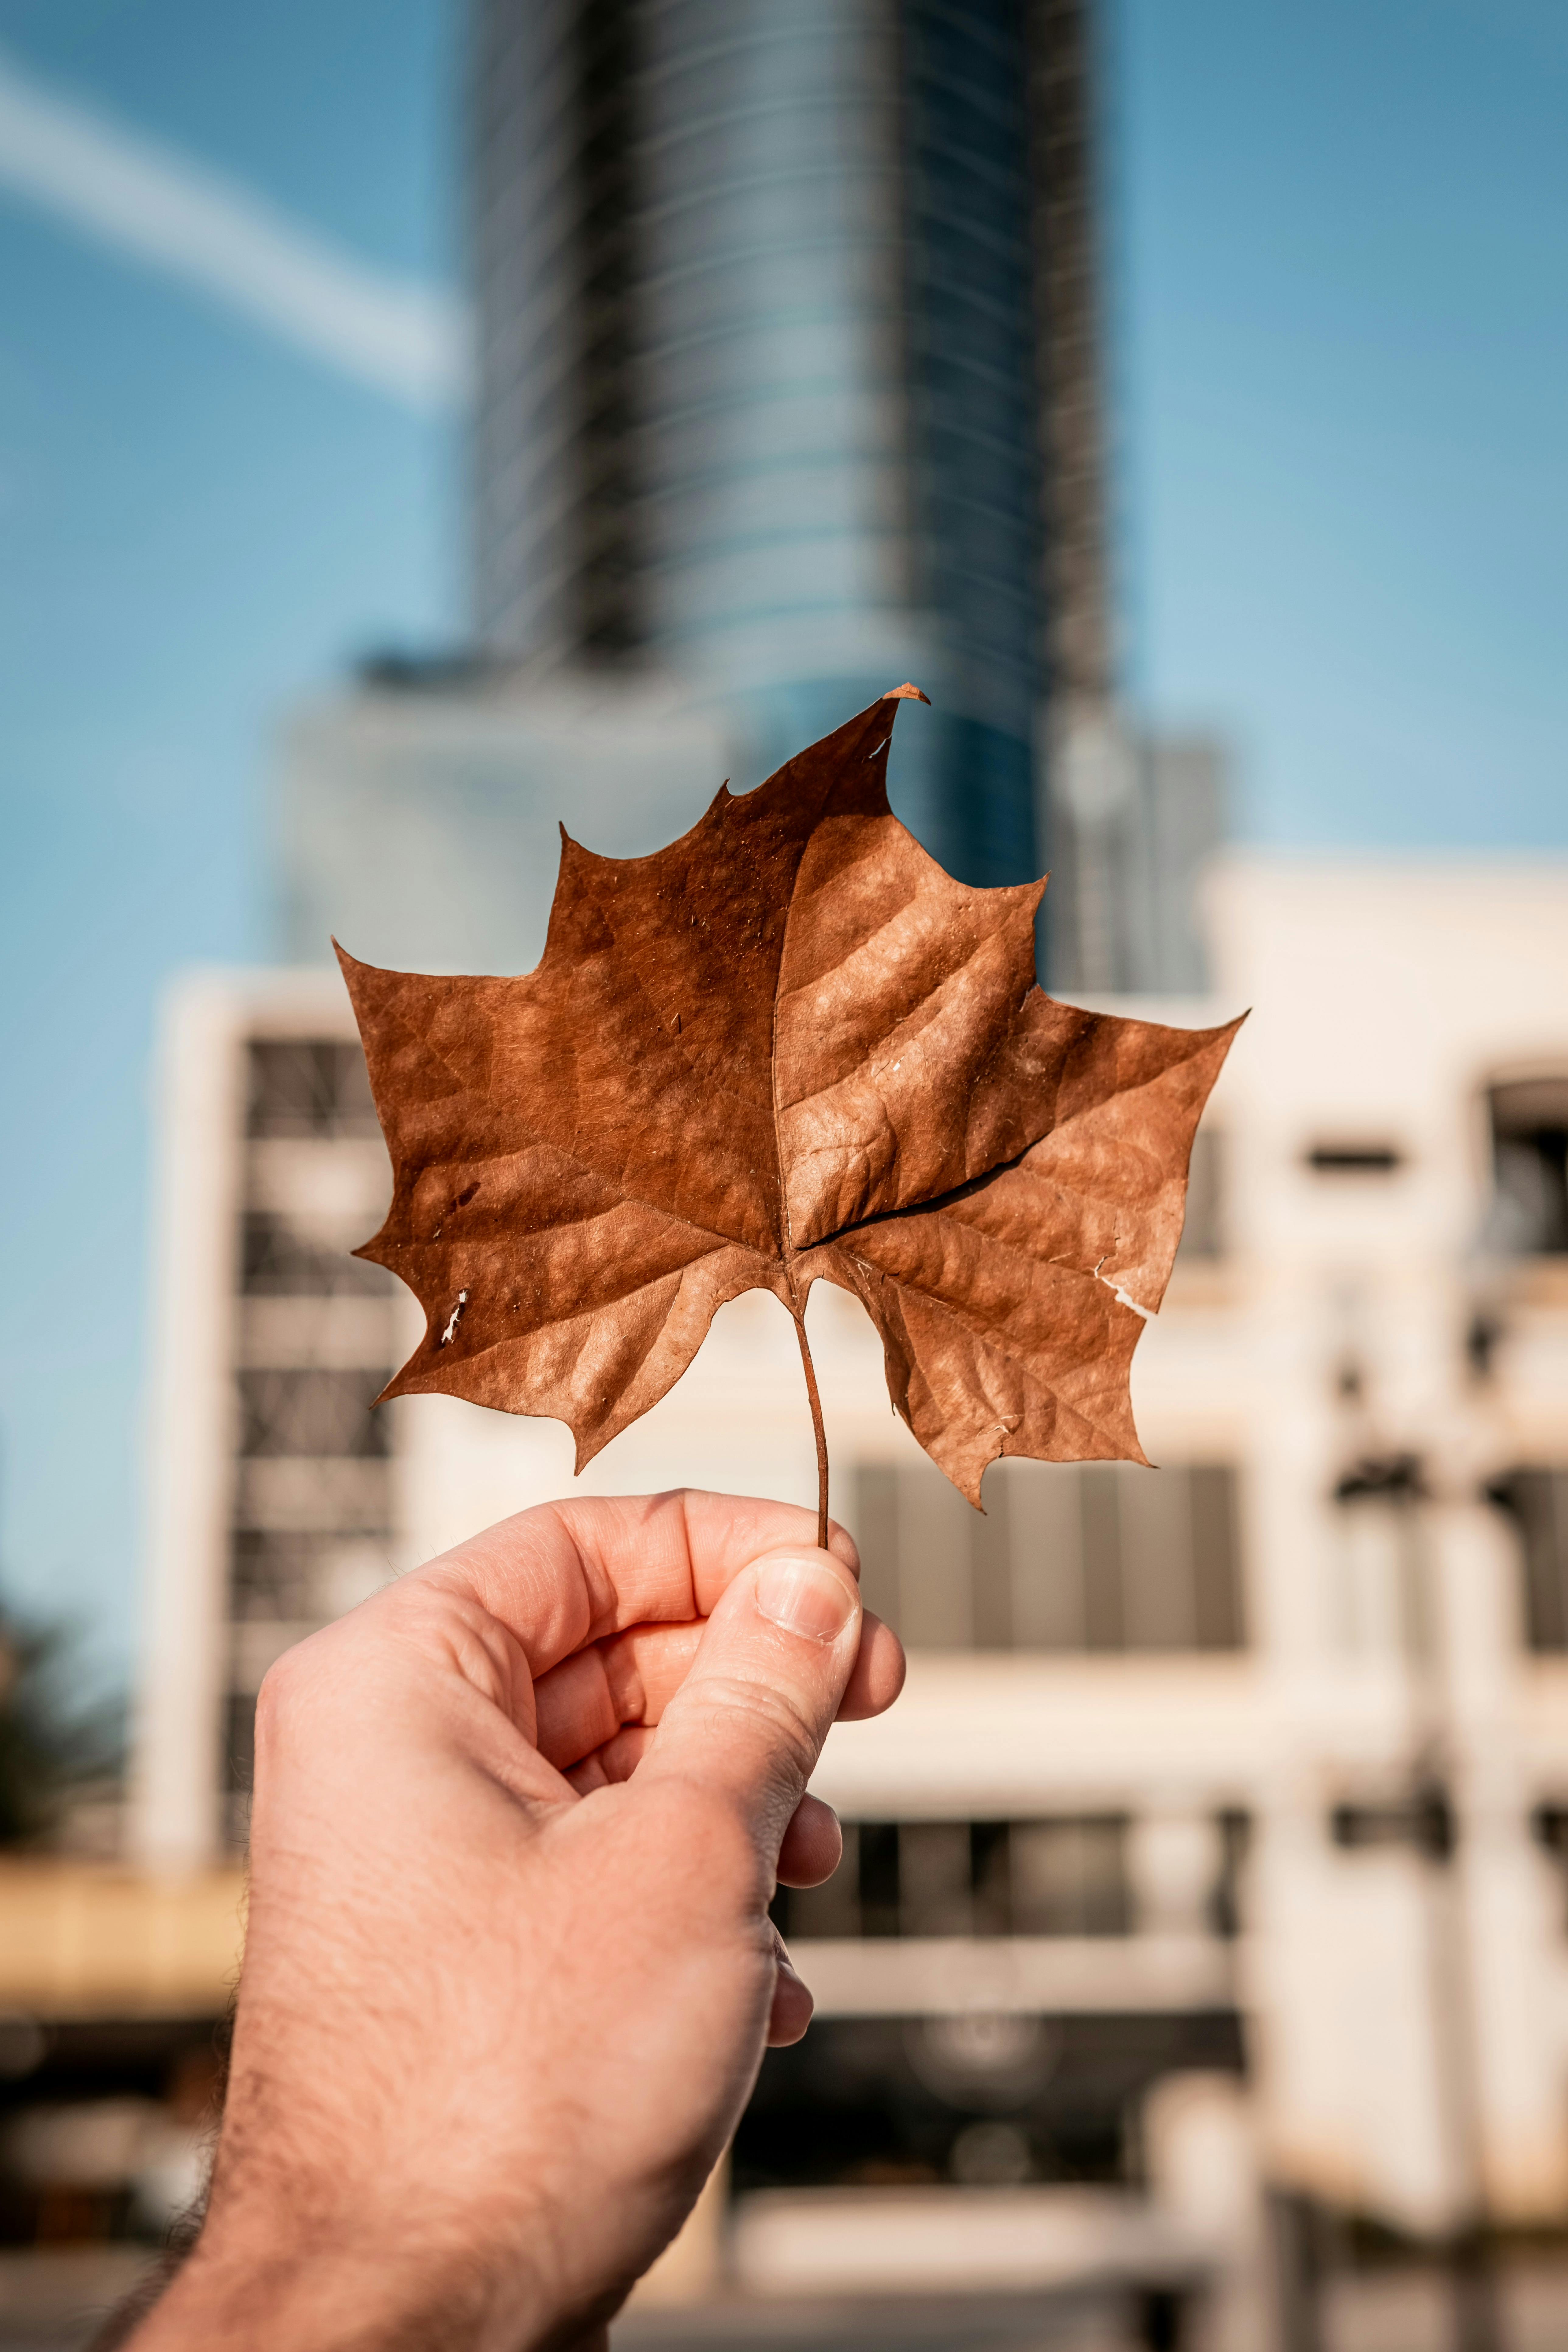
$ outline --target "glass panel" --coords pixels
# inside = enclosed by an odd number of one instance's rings
[[[1090,1651],[1118,1651],[1125,1646],[1121,1571],[1120,1480],[1115,1467],[1093,1464],[1079,1471],[1082,1519],[1085,1603],[1085,1647]]]
[[[363,1056],[357,1041],[293,1039],[252,1039],[249,1049],[248,1136],[258,1139],[375,1135],[379,1130]]]
[[[867,1604],[893,1623],[910,1649],[1183,1653],[1237,1648],[1244,1643],[1235,1471],[1223,1464],[1150,1469],[1121,1465],[1055,1465],[1012,1460],[993,1465],[986,1476],[986,1514],[977,1515],[933,1465],[863,1465],[856,1475],[857,1530]]]
[[[1068,1467],[1020,1462],[1008,1465],[1013,1571],[1012,1618],[1014,1643],[1021,1649],[1076,1652],[1085,1647],[1086,1628],[1081,1508],[1077,1472]]]
[[[1542,1467],[1519,1467],[1495,1481],[1488,1493],[1512,1516],[1521,1538],[1526,1639],[1530,1649],[1542,1654],[1568,1651],[1568,1472]]]
[[[308,1369],[241,1370],[238,1377],[242,1414],[241,1454],[249,1458],[302,1457],[370,1459],[384,1458],[393,1451],[393,1427],[389,1415],[370,1410],[390,1374],[383,1370]]]
[[[1236,1472],[1228,1465],[1194,1465],[1188,1474],[1192,1517],[1192,1554],[1194,1572],[1195,1642],[1200,1650],[1225,1650],[1244,1647],[1246,1639],[1243,1608]]]
[[[1491,1244],[1508,1255],[1557,1255],[1568,1252],[1568,1077],[1555,1077],[1494,1087],[1489,1097],[1497,1195],[1488,1226]]]
[[[998,1461],[986,1471],[984,1483],[984,1514],[971,1513],[969,1529],[972,1589],[973,1639],[976,1649],[1005,1651],[1013,1647],[1011,1507],[1014,1489],[1013,1465]]]
[[[857,1856],[861,1934],[868,1937],[896,1936],[900,1933],[900,1832],[896,1823],[862,1822],[858,1828]]]
[[[1118,1492],[1122,1562],[1123,1639],[1128,1650],[1182,1651],[1195,1647],[1192,1517],[1188,1473],[1173,1468],[1149,1470],[1134,1467],[1120,1475]]]
[[[977,1935],[1006,1935],[1012,1931],[1011,1864],[1011,1825],[1005,1822],[977,1822],[969,1825],[971,1885],[973,1890],[972,1931]]]
[[[899,1563],[900,1627],[903,1640],[911,1648],[954,1651],[971,1648],[973,1638],[971,1592],[972,1507],[934,1465],[915,1464],[899,1471]]]
[[[1240,1934],[1242,1916],[1242,1881],[1251,1843],[1252,1826],[1250,1815],[1239,1809],[1223,1811],[1218,1818],[1221,1836],[1221,1872],[1209,1906],[1211,1926],[1215,1934],[1228,1940]]]
[[[241,1622],[325,1622],[342,1614],[385,1583],[391,1578],[390,1529],[382,1525],[355,1531],[240,1528],[234,1535],[231,1575],[232,1615]]]
[[[242,1240],[242,1286],[247,1296],[384,1296],[395,1287],[395,1278],[385,1268],[354,1258],[347,1250],[328,1247],[300,1233],[287,1218],[271,1212],[247,1212],[244,1219]]]
[[[1017,1935],[1110,1936],[1130,1932],[1131,1905],[1125,1859],[1125,1822],[1118,1816],[1015,1822],[1010,1832],[1012,1931]]]
[[[964,1822],[902,1824],[899,1832],[899,1914],[900,1933],[907,1937],[946,1937],[969,1935],[972,1922],[970,1827]]]
[[[256,1699],[252,1693],[230,1693],[226,1700],[224,1731],[225,1785],[228,1794],[248,1797],[254,1784]]]
[[[855,1484],[856,1511],[854,1532],[860,1557],[860,1587],[864,1604],[902,1633],[900,1611],[898,1470],[891,1465],[869,1464],[858,1466]]]

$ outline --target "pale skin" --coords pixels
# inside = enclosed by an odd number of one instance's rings
[[[680,2225],[739,2119],[765,2046],[799,2039],[812,2003],[766,1915],[775,1882],[809,1886],[829,1875],[841,1852],[836,1818],[805,1787],[834,1717],[875,1715],[893,1701],[904,1670],[896,1637],[859,1608],[855,1546],[836,1525],[819,1550],[813,1514],[779,1505],[683,1492],[633,1501],[579,1499],[522,1514],[459,1546],[290,1652],[267,1677],[258,1711],[248,1923],[229,2084],[207,2218],[193,2255],[131,2340],[137,2352],[288,2345],[303,2352],[602,2352],[608,2318]]]

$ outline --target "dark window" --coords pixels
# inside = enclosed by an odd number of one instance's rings
[[[1222,1858],[1220,1875],[1210,1895],[1208,1906],[1209,1923],[1214,1932],[1226,1939],[1236,1938],[1241,1927],[1242,1881],[1252,1842],[1252,1817],[1241,1809],[1226,1809],[1218,1815]]]
[[[1568,1253],[1568,1076],[1497,1086],[1489,1094],[1496,1192],[1488,1231],[1494,1246],[1507,1255],[1558,1255]]]
[[[256,1695],[233,1691],[226,1700],[223,1735],[226,1791],[230,1796],[248,1797],[254,1784]]]
[[[289,1296],[386,1295],[395,1287],[394,1277],[384,1268],[355,1258],[346,1250],[330,1246],[303,1234],[286,1217],[270,1212],[247,1212],[242,1224],[242,1283],[245,1293],[253,1296]]]
[[[1118,1465],[1057,1465],[1008,1461],[985,1474],[985,1515],[976,1514],[932,1465],[866,1465],[858,1475],[856,1523],[867,1605],[892,1622],[911,1649],[1098,1652],[1233,1650],[1244,1646],[1237,1478],[1230,1465],[1194,1465],[1155,1471]]]
[[[1527,1643],[1531,1651],[1554,1654],[1568,1651],[1568,1469],[1519,1466],[1495,1480],[1488,1489],[1489,1496],[1510,1514],[1520,1538]]]
[[[845,1855],[837,1872],[823,1887],[779,1892],[773,1914],[786,1934],[804,1938],[1122,1936],[1131,1931],[1131,1906],[1126,1858],[1126,1822],[1118,1815],[1014,1821],[844,1823]]]
[[[390,1416],[370,1410],[389,1375],[384,1371],[310,1368],[242,1370],[238,1376],[242,1413],[241,1453],[245,1457],[382,1458],[394,1451]]]
[[[338,1612],[342,1598],[334,1591],[333,1580],[346,1551],[356,1548],[384,1554],[392,1541],[390,1526],[384,1523],[351,1529],[335,1528],[331,1531],[243,1528],[234,1534],[231,1567],[231,1614],[238,1621],[268,1620],[296,1623],[327,1620]]]
[[[1403,1164],[1404,1154],[1391,1143],[1370,1141],[1323,1141],[1310,1147],[1305,1155],[1308,1165],[1316,1172],[1349,1176],[1385,1175],[1396,1172]]]
[[[1231,1649],[1242,1645],[1237,1486],[1235,1472],[1226,1465],[1204,1465],[1186,1471],[1192,1536],[1194,1646],[1202,1651]]]
[[[249,1049],[247,1134],[254,1139],[372,1137],[380,1132],[361,1045],[344,1040],[291,1039],[252,1039]]]
[[[1531,1826],[1534,1837],[1558,1871],[1562,1879],[1563,1897],[1568,1904],[1568,1810],[1560,1805],[1543,1803],[1536,1808],[1531,1817]]]
[[[971,1825],[963,1821],[902,1824],[898,1832],[900,1932],[906,1937],[963,1937],[973,1933],[973,1877]]]
[[[1245,2069],[1240,2022],[1235,2011],[1180,2010],[1135,2016],[1092,2014],[824,2019],[795,2046],[765,2053],[758,2084],[737,2132],[732,2160],[737,2190],[836,2185],[857,2189],[951,2179],[971,2188],[1027,2180],[1127,2186],[1142,2172],[1135,2121],[1148,2088],[1173,2074]],[[969,2322],[910,2319],[896,2331],[905,2346],[1109,2342],[1099,2331],[1089,2340],[1067,2319],[1061,2333],[1037,2318],[1033,2333],[1003,2305],[994,2325],[971,2305]],[[1166,2302],[1153,2292],[1141,2298],[1142,2326],[1115,2342],[1173,2345],[1177,2339]],[[868,2320],[834,2334],[834,2345],[894,2341]],[[806,2341],[805,2318],[795,2334],[769,2336],[769,2344]]]
[[[1076,1820],[1048,1820],[1010,1825],[1010,1873],[1013,1933],[1040,1936],[1120,1936],[1131,1931],[1131,1904],[1125,1857],[1125,1822],[1117,1817],[1093,1817]]]
[[[847,1851],[846,1861],[853,1875],[846,1893],[853,1889],[857,1906],[852,1924],[840,1932],[870,1936],[897,1936],[900,1927],[900,1835],[897,1824],[870,1822],[856,1825],[853,1857]],[[839,1874],[849,1875],[843,1864]]]

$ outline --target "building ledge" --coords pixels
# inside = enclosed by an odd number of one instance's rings
[[[791,1961],[813,1993],[819,2018],[1028,2013],[1165,2013],[1232,2008],[1237,2000],[1234,1948],[1205,1935],[1152,1934],[1123,1937],[791,1940]]]
[[[236,1982],[243,1939],[244,1874],[236,1868],[168,1879],[77,1863],[37,1859],[0,1862],[0,2007],[29,2012],[45,2021],[217,2016],[226,2011]]]

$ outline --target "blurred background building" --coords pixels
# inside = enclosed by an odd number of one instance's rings
[[[754,2291],[1055,2288],[1099,2267],[1152,2287],[1219,2265],[1240,2342],[1268,2343],[1311,2250],[1299,2200],[1441,2244],[1476,2222],[1549,2229],[1568,2198],[1568,1944],[1563,1934],[1568,1809],[1568,1341],[1563,1139],[1568,1129],[1568,883],[1561,876],[1230,857],[1210,877],[1216,999],[1112,999],[1121,1009],[1194,1024],[1247,998],[1257,1005],[1200,1131],[1192,1208],[1169,1298],[1136,1363],[1139,1424],[1158,1469],[997,1465],[976,1517],[887,1412],[878,1341],[852,1303],[819,1288],[811,1313],[842,1514],[861,1543],[867,1594],[911,1649],[910,1685],[888,1721],[834,1732],[817,1784],[846,1820],[846,1863],[823,1890],[780,1896],[779,1914],[819,2008],[805,2044],[770,2056],[733,2156],[738,2275]],[[364,1411],[418,1328],[388,1278],[343,1254],[380,1219],[389,1183],[351,1019],[335,976],[296,971],[194,978],[173,1009],[164,1068],[165,1215],[156,1574],[136,1834],[159,1870],[196,1870],[242,1847],[254,1691],[279,1650],[407,1565],[571,1481],[567,1433],[434,1398]],[[680,1387],[584,1474],[601,1492],[686,1482],[808,1497],[813,1448],[788,1326],[761,1296],[729,1307]],[[942,2199],[1006,2190],[948,2236]],[[1064,2232],[1059,2184],[1099,2189]]]
[[[1100,22],[1092,0],[478,0],[471,16],[470,236],[479,351],[468,496],[473,625],[456,650],[387,650],[291,721],[271,802],[286,963],[194,975],[172,995],[161,1041],[149,1589],[127,1872],[8,1866],[0,2006],[21,2021],[5,2168],[16,2235],[152,2226],[186,2194],[234,1945],[258,1684],[282,1648],[474,1527],[568,1488],[565,1432],[432,1398],[366,1410],[412,1343],[410,1299],[347,1252],[380,1222],[388,1169],[328,936],[389,966],[522,971],[538,956],[555,873],[557,819],[596,850],[634,855],[683,832],[727,775],[741,788],[904,676],[934,698],[902,714],[893,792],[905,820],[956,874],[994,884],[1053,867],[1042,949],[1055,989],[1183,1024],[1256,1007],[1198,1138],[1186,1238],[1134,1382],[1142,1436],[1160,1469],[998,1465],[976,1518],[889,1414],[877,1341],[850,1303],[820,1287],[811,1307],[841,1515],[860,1540],[868,1594],[911,1649],[910,1686],[888,1722],[835,1731],[818,1783],[846,1821],[846,1863],[826,1887],[778,1904],[819,2018],[799,2050],[771,2054],[731,2159],[729,2219],[665,2274],[668,2292],[1019,2299],[1018,2344],[1089,2296],[1130,2339],[1169,2343],[1182,2305],[1210,2352],[1341,2344],[1314,2278],[1376,2232],[1451,2256],[1467,2352],[1500,2342],[1480,2232],[1558,2230],[1568,2195],[1568,882],[1558,873],[1223,856],[1224,751],[1210,738],[1151,734],[1121,695],[1109,527]],[[729,1307],[680,1388],[589,1469],[590,1489],[689,1483],[809,1497],[814,1459],[791,1335],[767,1299]]]

